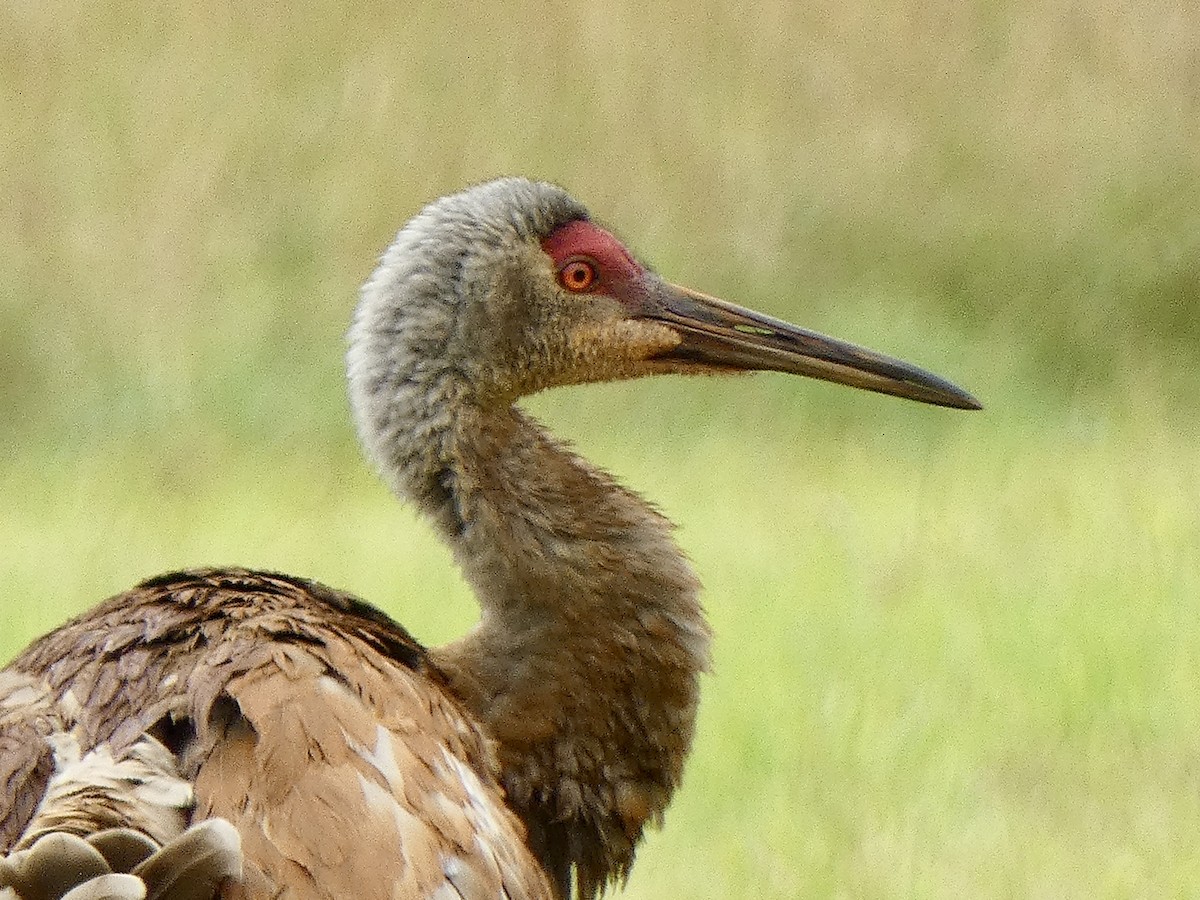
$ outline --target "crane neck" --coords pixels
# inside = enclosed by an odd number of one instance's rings
[[[442,531],[483,608],[480,622],[466,637],[430,653],[466,706],[487,726],[495,739],[509,801],[526,822],[531,846],[558,881],[563,894],[589,897],[627,873],[645,825],[657,823],[679,781],[694,731],[699,675],[707,666],[709,633],[698,599],[699,582],[671,534],[673,526],[643,500],[564,447],[517,407],[485,408],[465,403],[421,426],[425,454],[409,454],[397,486],[416,499]]]

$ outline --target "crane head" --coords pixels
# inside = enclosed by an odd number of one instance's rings
[[[505,178],[475,186],[431,203],[403,228],[366,285],[350,334],[348,361],[353,402],[363,435],[407,427],[413,416],[447,403],[504,404],[548,387],[661,374],[770,370],[799,374],[933,404],[968,409],[980,408],[972,395],[918,367],[667,282],[639,261],[615,235],[594,223],[585,208],[557,186],[519,178]]]

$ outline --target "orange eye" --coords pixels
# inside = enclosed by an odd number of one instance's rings
[[[595,285],[598,276],[593,264],[585,260],[573,260],[566,263],[559,271],[559,282],[565,288],[573,292],[585,292]]]

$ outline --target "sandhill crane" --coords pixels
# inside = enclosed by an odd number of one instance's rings
[[[477,627],[447,647],[425,648],[388,617],[350,595],[298,578],[239,569],[197,570],[158,576],[104,602],[30,645],[0,675],[0,852],[0,884],[18,897],[101,897],[490,898],[592,898],[628,874],[645,827],[659,821],[679,781],[693,735],[699,676],[708,663],[709,637],[693,573],[658,511],[558,443],[514,403],[550,386],[670,373],[770,370],[807,375],[933,404],[978,409],[971,395],[920,369],[668,283],[650,271],[561,188],[508,177],[432,202],[403,228],[366,284],[349,334],[348,371],[353,412],[367,454],[396,493],[419,506],[450,546],[483,610]]]

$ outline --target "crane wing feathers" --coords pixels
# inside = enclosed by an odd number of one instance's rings
[[[11,666],[48,685],[53,700],[77,705],[74,733],[86,751],[99,747],[118,755],[149,740],[168,748],[196,794],[192,820],[224,819],[233,825],[241,839],[244,876],[225,896],[256,899],[284,895],[301,898],[552,898],[548,880],[526,845],[524,828],[505,803],[490,742],[449,694],[421,646],[386,617],[352,598],[310,582],[242,570],[202,570],[155,579],[103,604],[31,646]],[[53,712],[9,711],[0,680],[0,739],[27,748],[0,763],[0,833],[10,848],[32,818],[18,798],[43,795],[53,761],[46,735],[65,724]]]
[[[14,845],[32,818],[54,769],[53,751],[47,739],[52,735],[64,731],[65,723],[58,707],[46,686],[33,677],[21,673],[5,671],[0,673],[0,850],[6,850]]]
[[[272,647],[271,660],[230,680],[225,687],[239,714],[217,725],[221,732],[197,772],[198,815],[226,818],[240,830],[255,870],[246,879],[277,888],[286,885],[300,897],[435,897],[445,887],[470,886],[463,897],[549,896],[542,874],[525,849],[523,828],[504,806],[501,793],[461,760],[481,757],[488,751],[457,707],[404,669],[374,665],[338,666],[339,646],[326,647],[335,658],[323,661],[305,647]],[[362,698],[385,693],[389,701],[384,709],[370,707]]]

